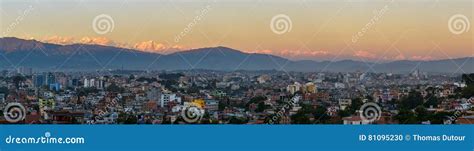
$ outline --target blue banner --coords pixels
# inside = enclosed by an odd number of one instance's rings
[[[429,150],[472,151],[474,147],[474,126],[464,125],[437,126],[415,125],[350,125],[227,125],[0,125],[0,151],[23,150],[167,150],[214,150],[218,151],[227,150],[286,150],[290,151],[309,150],[409,150]]]

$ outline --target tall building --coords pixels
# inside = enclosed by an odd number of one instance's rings
[[[23,75],[31,75],[33,71],[32,72],[32,68],[26,67],[20,67],[18,68],[17,69],[17,73]]]
[[[35,87],[40,87],[44,85],[45,85],[45,79],[44,75],[40,74],[36,74],[38,75],[34,75],[33,78],[33,83]]]
[[[46,74],[45,79],[45,85],[48,85],[56,83],[56,80],[55,76],[51,73],[46,73],[48,74],[44,73]]]
[[[303,89],[303,93],[315,93],[317,92],[317,88],[316,84],[313,83],[313,82],[309,82],[304,85],[302,91]]]
[[[147,99],[150,100],[157,101],[157,103],[160,99],[161,95],[161,90],[160,90],[157,88],[151,88],[147,93]]]
[[[85,78],[84,81],[84,87],[87,87],[85,88],[90,87],[89,80],[90,79]]]
[[[161,94],[160,103],[160,107],[164,107],[170,102],[174,102],[181,103],[181,98],[176,95],[177,94],[171,93],[163,93]]]
[[[85,78],[84,81],[84,87],[87,87],[85,88],[90,87],[95,87],[96,85],[96,80],[94,79],[89,79]]]
[[[292,94],[294,94],[299,91],[300,91],[301,85],[300,83],[296,82],[295,83],[287,86],[287,91]]]

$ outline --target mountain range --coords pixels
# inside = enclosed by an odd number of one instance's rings
[[[116,69],[151,70],[182,70],[199,69],[229,71],[242,70],[277,70],[310,72],[317,71],[340,72],[353,72],[357,71],[403,73],[407,73],[417,70],[425,72],[440,73],[470,73],[474,72],[474,59],[471,57],[441,60],[425,61],[420,61],[402,60],[390,62],[377,63],[352,60],[326,61],[300,60],[291,60],[281,57],[267,54],[251,53],[247,53],[227,47],[216,47],[195,49],[167,54],[160,54],[147,52],[131,49],[108,46],[80,44],[62,45],[41,42],[34,40],[27,40],[10,37],[0,38],[0,69],[13,69],[19,67],[30,67],[36,70],[47,71],[78,71]]]

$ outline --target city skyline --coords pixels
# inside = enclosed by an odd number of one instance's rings
[[[474,52],[472,48],[473,33],[469,25],[472,18],[472,1],[465,0],[451,1],[417,1],[413,2],[399,1],[368,2],[360,1],[331,2],[325,1],[299,1],[295,4],[284,1],[246,1],[237,3],[231,0],[227,1],[137,1],[133,3],[128,2],[96,1],[65,1],[61,2],[43,1],[35,1],[19,2],[7,0],[0,2],[2,37],[32,38],[40,41],[61,44],[81,43],[96,44],[130,48],[151,52],[167,53],[205,47],[226,46],[246,52],[271,54],[295,60],[341,60],[346,59],[376,61],[411,60],[431,60],[472,57]],[[448,26],[450,18],[460,13],[467,18],[467,28],[460,33],[453,33]],[[94,31],[93,20],[102,15],[111,18],[112,27],[106,33]],[[280,33],[272,31],[272,18],[283,15],[289,18],[287,31]],[[66,13],[54,13],[60,11]]]

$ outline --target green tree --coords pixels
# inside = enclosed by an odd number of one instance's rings
[[[429,116],[430,114],[426,109],[426,108],[422,106],[418,106],[415,110],[416,115],[417,119],[417,121],[425,121],[429,120]]]
[[[138,120],[138,118],[136,116],[125,113],[119,113],[119,115],[117,121],[118,123],[127,124],[137,124]]]
[[[400,107],[406,109],[413,109],[423,104],[423,98],[420,92],[411,91],[408,96],[402,99],[400,103]]]
[[[427,96],[427,100],[424,104],[425,107],[431,107],[429,106],[438,107],[439,101],[437,97],[431,94]]]
[[[314,122],[319,123],[326,123],[330,120],[330,116],[327,113],[327,109],[324,107],[317,107],[314,112],[314,118],[317,120]]]
[[[360,109],[360,108],[363,104],[363,102],[361,98],[355,98],[354,100],[353,98],[351,104],[348,109],[345,110],[347,110],[351,113],[349,114],[352,114],[356,111]]]
[[[417,118],[414,113],[410,110],[405,109],[401,109],[397,115],[395,116],[396,117],[394,118],[398,120],[400,124],[417,124],[420,122],[417,119]]]
[[[308,115],[300,111],[297,112],[297,113],[291,116],[291,122],[294,124],[311,124],[310,118],[307,116]]]
[[[301,104],[301,109],[297,111],[297,113],[291,116],[291,122],[294,124],[311,124],[310,116],[316,114],[316,110],[313,107],[313,106],[305,104]]]
[[[114,92],[119,93],[123,91],[123,88],[122,88],[118,86],[114,83],[113,83],[107,87],[106,90],[110,92]]]
[[[474,96],[474,73],[469,73],[471,74],[463,74],[462,76],[462,80],[466,83],[467,87],[465,87],[462,91],[462,96],[466,98],[468,98]]]
[[[26,78],[20,75],[17,75],[13,77],[12,80],[16,87],[19,88],[21,82],[25,81],[26,79]]]
[[[347,109],[343,110],[339,110],[338,112],[338,116],[341,117],[347,117],[353,114],[352,113],[352,112]]]

